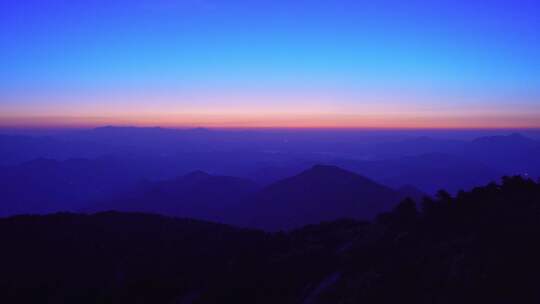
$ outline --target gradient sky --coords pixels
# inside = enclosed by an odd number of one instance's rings
[[[0,5],[0,126],[94,126],[108,124],[177,126],[242,127],[503,128],[540,127],[540,4],[536,1],[417,1],[373,1],[185,0],[173,1],[151,0],[88,0],[82,1],[26,0],[1,0]]]

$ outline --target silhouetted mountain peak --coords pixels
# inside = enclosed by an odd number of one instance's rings
[[[316,164],[309,169],[305,171],[304,172],[304,173],[317,174],[337,174],[335,173],[344,174],[348,174],[346,173],[355,174],[353,173],[336,166],[332,165]]]
[[[317,164],[309,169],[304,171],[297,175],[283,181],[291,180],[302,181],[309,181],[318,183],[331,185],[334,184],[339,184],[358,183],[365,184],[374,185],[378,187],[385,187],[363,176],[358,174],[341,168],[333,165],[329,165]]]
[[[337,166],[331,165],[317,164],[299,174],[299,175],[306,176],[316,176],[329,177],[338,175],[361,176],[357,174],[347,170],[341,168]]]
[[[267,187],[257,194],[253,199],[257,208],[253,213],[257,214],[249,224],[258,227],[269,229],[284,229],[331,220],[350,217],[365,219],[369,219],[379,212],[388,210],[400,201],[400,196],[396,191],[355,173],[331,165],[317,165],[295,176],[281,180]]]

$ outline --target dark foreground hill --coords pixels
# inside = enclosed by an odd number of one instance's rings
[[[271,234],[204,222],[133,213],[101,213],[93,215],[59,214],[44,216],[19,216],[0,220],[0,303],[7,303],[502,303],[538,303],[540,299],[537,284],[540,260],[540,184],[520,177],[505,178],[501,185],[492,184],[452,197],[441,191],[436,199],[425,199],[419,211],[414,202],[405,200],[390,212],[379,215],[372,223],[344,220],[314,225],[286,233]]]

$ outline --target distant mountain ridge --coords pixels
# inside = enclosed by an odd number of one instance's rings
[[[435,152],[430,153],[391,159],[366,161],[346,160],[335,160],[335,163],[341,167],[356,172],[360,172],[378,182],[391,187],[398,188],[407,184],[412,185],[424,192],[431,195],[444,188],[453,193],[462,190],[470,189],[479,184],[484,184],[496,180],[505,174],[503,170],[497,170],[478,161],[474,161],[463,157],[444,153]]]

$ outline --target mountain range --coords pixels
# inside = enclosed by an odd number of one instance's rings
[[[215,175],[233,176],[251,179],[264,186],[299,173],[317,164],[335,165],[367,177],[392,188],[410,184],[431,195],[442,188],[452,192],[471,188],[480,183],[496,180],[504,175],[527,174],[533,177],[540,176],[540,161],[537,156],[540,152],[540,140],[517,133],[499,132],[468,132],[458,138],[450,132],[415,133],[354,131],[308,131],[302,132],[278,131],[190,129],[181,130],[153,128],[104,127],[89,130],[75,131],[48,135],[0,135],[0,166],[11,167],[39,159],[49,159],[59,161],[78,159],[94,160],[104,158],[111,159],[132,171],[141,179],[156,180],[170,179],[199,170]],[[524,134],[537,135],[533,132],[524,130]],[[473,134],[484,135],[469,139]],[[442,175],[439,170],[450,170]]]
[[[406,195],[419,199],[426,195],[431,196],[443,188],[452,194],[494,181],[505,175],[519,175],[535,177],[540,175],[540,141],[518,134],[485,136],[470,140],[418,137],[372,139],[372,135],[350,132],[231,131],[200,129],[178,130],[158,128],[128,128],[106,127],[50,136],[0,136],[0,215],[48,213],[59,211],[85,211],[116,210],[150,212],[180,217],[191,217],[231,224],[269,229],[287,229],[349,215],[355,218],[370,218],[376,213],[389,209]]]
[[[378,213],[389,210],[409,193],[420,193],[409,188],[406,194],[376,183],[359,175],[333,166],[317,165],[299,174],[262,187],[249,180],[230,176],[215,176],[199,171],[171,180],[139,184],[135,191],[117,196],[114,200],[100,202],[87,211],[119,210],[155,213],[184,218],[194,218],[269,230],[276,230],[296,228],[306,225],[343,218],[372,219]]]

